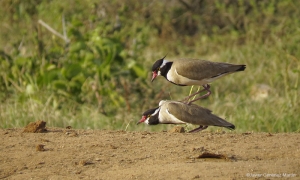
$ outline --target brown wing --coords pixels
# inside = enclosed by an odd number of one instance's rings
[[[173,65],[179,75],[181,75],[190,79],[196,80],[200,80],[208,78],[212,78],[221,75],[234,72],[241,68],[241,66],[245,66],[243,65],[236,65],[227,63],[215,62],[211,62],[206,60],[190,59],[181,59],[176,61],[175,62],[174,60]]]
[[[196,105],[194,104],[189,105],[179,102],[170,102],[168,105],[167,110],[178,119],[187,123],[189,123],[197,125],[218,126],[225,127],[229,127],[233,126],[234,128],[234,125],[217,116],[213,114],[212,114],[210,110]]]

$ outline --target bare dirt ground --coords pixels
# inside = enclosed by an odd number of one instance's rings
[[[41,133],[24,133],[22,129],[0,129],[0,179],[185,179],[300,179],[300,133],[278,133],[274,134],[264,133],[236,133],[227,131],[218,133],[204,132],[197,133],[143,132],[134,132],[99,130],[85,130],[53,128],[47,128],[47,132]]]

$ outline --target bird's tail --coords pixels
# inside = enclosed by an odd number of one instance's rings
[[[237,65],[240,67],[235,71],[244,71],[246,69],[246,65]]]
[[[224,127],[230,129],[230,130],[234,130],[235,129],[235,125],[234,125],[231,123],[230,123],[223,119],[215,115],[213,116],[215,116],[214,121],[215,121],[214,126]]]
[[[224,127],[231,130],[235,130],[235,125],[232,124],[232,125]]]

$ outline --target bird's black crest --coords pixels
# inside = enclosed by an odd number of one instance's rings
[[[159,107],[151,109],[150,109],[146,111],[141,115],[145,116],[152,115]]]

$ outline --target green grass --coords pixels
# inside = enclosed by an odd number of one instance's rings
[[[131,131],[158,131],[170,129],[172,125],[147,126],[143,124],[136,125],[143,111],[157,106],[161,99],[182,100],[189,92],[191,87],[179,87],[167,82],[162,76],[150,83],[150,72],[153,62],[167,54],[167,59],[187,57],[247,65],[246,70],[221,78],[211,84],[212,94],[209,98],[197,102],[198,105],[211,109],[217,115],[236,125],[236,132],[254,131],[259,132],[300,132],[300,98],[299,82],[300,72],[300,19],[299,2],[290,0],[286,1],[253,1],[249,4],[241,1],[239,7],[234,3],[219,1],[187,1],[189,8],[178,1],[168,5],[156,0],[152,3],[131,1],[124,3],[117,1],[97,1],[92,0],[87,3],[77,2],[78,6],[70,7],[67,1],[38,2],[4,1],[0,3],[0,16],[2,20],[0,37],[0,128],[23,127],[30,122],[38,120],[47,121],[47,126],[80,128],[124,130]],[[65,17],[66,31],[71,44],[66,45],[65,41],[55,36],[38,23],[40,18],[62,34],[63,30],[61,16]],[[268,87],[266,95],[259,89],[260,85]],[[213,127],[212,131],[221,129]],[[259,96],[264,94],[266,98]]]

